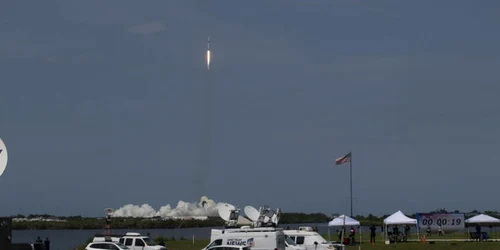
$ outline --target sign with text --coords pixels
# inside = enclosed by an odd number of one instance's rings
[[[437,232],[440,226],[444,233],[463,231],[465,227],[465,217],[463,213],[418,213],[416,217],[420,232],[425,233],[429,227],[432,233]]]

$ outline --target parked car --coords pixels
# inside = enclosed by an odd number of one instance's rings
[[[91,242],[86,246],[85,250],[129,250],[130,248],[118,242]]]

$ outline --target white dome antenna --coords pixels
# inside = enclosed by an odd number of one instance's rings
[[[244,209],[244,211],[246,215],[250,220],[254,222],[258,222],[259,221],[260,213],[258,210],[251,206],[246,206]]]

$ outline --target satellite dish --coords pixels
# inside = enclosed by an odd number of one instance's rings
[[[226,203],[219,205],[218,209],[218,213],[221,218],[227,222],[225,223],[229,226],[236,226],[239,216],[239,210],[234,206],[230,204]]]
[[[0,176],[2,175],[6,168],[8,160],[8,156],[7,149],[4,143],[0,137]]]
[[[263,223],[267,224],[270,220],[270,218],[266,216],[265,216],[263,220]]]
[[[266,209],[263,215],[266,217],[269,217],[270,218],[275,215],[274,211],[273,211],[270,209]]]
[[[281,210],[278,208],[271,218],[271,222],[276,225],[278,224],[279,218],[281,214]]]
[[[251,206],[246,206],[244,209],[244,211],[247,217],[254,222],[258,222],[259,221],[260,213],[258,210]]]
[[[263,207],[262,206],[259,210],[260,217],[259,218],[259,222],[263,225],[269,226],[273,226],[274,227],[278,225],[279,218],[281,213],[281,211],[279,208],[274,211],[267,206]]]
[[[114,211],[115,210],[111,208],[108,208],[104,209],[105,214],[108,215],[112,215]]]

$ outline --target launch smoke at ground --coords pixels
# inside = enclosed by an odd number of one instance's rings
[[[122,207],[118,209],[113,213],[112,217],[137,217],[141,218],[156,217],[171,218],[194,217],[218,216],[217,206],[222,203],[217,203],[203,195],[198,203],[192,203],[181,201],[178,202],[176,207],[172,207],[170,204],[160,207],[159,210],[156,210],[148,204],[138,205],[129,204]]]

